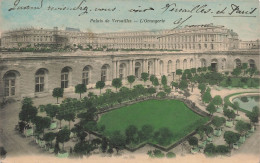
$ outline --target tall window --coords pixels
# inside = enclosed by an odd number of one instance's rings
[[[167,73],[171,73],[172,71],[172,61],[170,59],[168,62],[167,69]]]
[[[152,62],[150,60],[148,63],[148,74],[152,74]]]
[[[101,72],[101,81],[105,82],[107,79],[107,67],[105,64],[103,67],[102,65]]]
[[[82,84],[88,85],[89,83],[90,71],[89,67],[86,66],[83,70],[82,77]]]
[[[180,61],[178,60],[176,60],[176,67],[175,65],[176,69],[176,70],[180,68]]]
[[[66,67],[62,69],[61,74],[61,88],[68,88],[69,84],[69,77],[70,69],[67,67]]]
[[[43,69],[41,69],[37,71],[35,77],[35,92],[43,92],[44,90],[44,81],[45,73]]]
[[[120,64],[119,69],[119,76],[122,80],[125,76],[125,66],[126,68],[125,64]]]
[[[4,96],[14,96],[16,92],[15,90],[16,80],[16,76],[14,72],[11,72],[7,73],[4,77]]]

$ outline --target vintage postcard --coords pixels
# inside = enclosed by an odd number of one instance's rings
[[[260,154],[259,100],[260,76],[260,34],[259,1],[255,0],[125,0],[0,0],[0,163],[82,162],[183,162],[187,163],[216,162],[258,163]]]

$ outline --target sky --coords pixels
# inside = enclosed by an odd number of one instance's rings
[[[187,0],[183,1],[165,0],[98,0],[0,0],[0,33],[5,31],[28,27],[45,28],[51,29],[56,26],[60,29],[64,29],[67,27],[79,28],[81,31],[100,32],[136,31],[143,30],[155,30],[176,28],[183,21],[181,26],[206,24],[223,25],[228,28],[233,30],[238,33],[239,39],[246,40],[255,40],[260,38],[259,0],[209,0],[205,1],[201,0]],[[180,12],[168,11],[173,8],[178,10],[183,9],[190,10],[198,5],[202,7],[199,11],[195,10],[192,12]],[[144,19],[155,20],[164,20],[164,23],[142,23],[139,21]],[[20,10],[19,7],[24,7],[28,6],[33,7],[40,7],[42,1],[42,7],[37,10],[29,9]],[[115,23],[112,19],[119,20],[127,19],[132,21],[132,23]],[[60,7],[61,8],[71,9],[75,8],[78,10],[51,10],[52,6],[54,8]],[[131,9],[136,9],[140,10],[153,8],[144,12],[130,12]],[[94,11],[97,9],[110,9],[115,11]],[[224,9],[225,7],[227,9],[221,14],[216,14],[216,12]],[[87,8],[88,14],[84,13],[86,10],[79,10],[79,4],[82,9]],[[164,13],[164,11],[167,4],[172,5]],[[90,20],[103,20],[103,22],[99,23]],[[237,9],[230,16],[230,14],[236,7]],[[255,8],[256,8],[254,12],[250,14],[250,12]],[[208,13],[201,13],[210,10]],[[248,11],[248,12],[243,14],[241,13]],[[109,19],[109,23],[105,21]],[[205,8],[201,6],[206,5]],[[222,16],[220,17],[213,17],[215,16]]]

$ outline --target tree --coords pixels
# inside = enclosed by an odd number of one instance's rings
[[[173,135],[171,131],[167,128],[163,127],[164,128],[161,128],[157,131],[154,133],[154,140],[156,141],[161,145],[168,145],[171,141],[173,137]]]
[[[196,68],[191,68],[191,73],[194,74],[196,73]]]
[[[117,90],[117,89],[121,87],[122,85],[122,80],[119,78],[115,78],[114,80],[113,78],[112,85],[112,86],[116,88],[116,92]]]
[[[155,75],[150,75],[150,80],[152,84],[153,82],[156,77]]]
[[[193,148],[196,146],[198,146],[198,138],[194,136],[190,137],[188,141],[191,146],[193,146]]]
[[[174,86],[175,87],[175,91],[178,87],[178,83],[173,81],[171,82],[172,90]]]
[[[226,131],[224,134],[224,139],[231,149],[232,145],[232,144],[236,143],[239,139],[240,137],[241,136],[237,133],[230,131]]]
[[[45,108],[46,113],[53,121],[53,119],[56,115],[58,112],[59,107],[56,105],[47,104]]]
[[[185,90],[183,95],[184,95],[187,100],[187,96],[188,98],[191,94],[190,95],[189,91]]]
[[[207,125],[208,126],[204,126],[204,131],[207,136],[208,136],[213,133],[213,128],[212,127]]]
[[[126,139],[126,143],[129,144],[135,141],[136,139],[137,141],[138,134],[137,136],[137,131],[138,131],[137,127],[133,125],[131,125],[127,127],[125,131]]]
[[[238,68],[233,69],[232,75],[236,76],[236,77],[240,75],[241,73],[241,68],[237,67]]]
[[[258,120],[259,114],[259,109],[256,105],[252,110],[252,112],[250,112],[246,113],[246,115],[250,120],[250,122],[254,124],[259,122],[259,118]]]
[[[56,133],[51,132],[47,132],[49,133],[44,134],[43,138],[45,141],[50,143],[50,144],[52,148],[52,143],[56,136]]]
[[[141,78],[144,82],[144,84],[145,86],[145,82],[148,80],[149,74],[144,72],[142,73],[141,74]]]
[[[208,103],[211,101],[212,97],[210,93],[210,88],[207,88],[206,92],[203,94],[202,98],[203,102]]]
[[[234,119],[236,116],[235,112],[233,110],[227,109],[224,108],[223,113],[224,111],[224,116],[228,117],[229,120]]]
[[[58,99],[59,97],[63,97],[64,90],[62,89],[64,88],[54,88],[52,94],[52,96],[57,98],[57,105],[58,103]]]
[[[60,122],[60,129],[61,127],[61,122],[64,118],[64,114],[59,112],[56,114],[56,120],[57,118]]]
[[[237,115],[239,115],[238,112],[239,108],[240,110],[239,103],[236,101],[235,101],[233,106],[234,110],[236,110],[237,111]]]
[[[161,84],[164,86],[168,85],[167,84],[167,79],[165,75],[163,75],[161,79]]]
[[[36,116],[34,121],[36,126],[36,132],[40,134],[43,133],[44,135],[44,129],[49,128],[51,123],[51,119],[48,117],[44,117]]]
[[[156,89],[153,87],[149,87],[147,90],[147,92],[151,95],[155,93],[156,93]]]
[[[132,86],[132,82],[133,84],[135,81],[135,76],[133,75],[129,75],[131,76],[127,76],[127,79],[130,85],[130,90]]]
[[[139,138],[142,140],[147,140],[151,138],[152,138],[152,136],[154,129],[151,125],[143,125],[141,129],[141,131],[139,131]],[[140,136],[141,134],[141,138]]]
[[[212,124],[217,128],[215,129],[219,129],[225,122],[226,121],[224,117],[222,117],[214,116],[212,122]]]
[[[202,95],[203,93],[204,95],[204,93],[206,89],[206,85],[203,83],[199,83],[198,87],[200,90]]]
[[[177,69],[176,71],[176,75],[180,76],[179,77],[179,81],[180,79],[181,74],[182,76],[182,69]]]
[[[24,99],[22,101],[22,106],[32,106],[33,104],[33,103],[32,99],[28,97],[24,97]]]
[[[213,104],[218,106],[223,104],[223,100],[222,100],[221,96],[217,95],[212,99],[212,102]]]
[[[188,88],[188,84],[186,80],[182,80],[179,84],[179,86],[178,87],[182,90],[184,90]]]
[[[98,81],[96,84],[96,88],[99,89],[100,89],[100,96],[101,94],[101,88],[102,90],[105,86],[105,82],[103,81]]]
[[[38,111],[36,107],[28,105],[28,106],[23,108],[19,114],[19,119],[22,121],[24,121],[28,123],[32,122],[32,121],[36,116]]]
[[[117,130],[113,132],[111,138],[110,136],[110,141],[113,147],[116,149],[117,153],[124,148],[126,143],[126,139],[125,139],[124,135],[121,134],[120,131]]]
[[[86,85],[84,84],[79,84],[75,86],[75,93],[76,93],[80,94],[80,100],[81,98],[81,94],[84,93],[87,91]]]
[[[240,135],[244,136],[246,132],[250,129],[250,124],[249,123],[245,123],[245,122],[240,120],[240,121],[237,122],[235,126],[235,130],[239,132],[240,134]]]
[[[165,87],[164,85],[164,91],[168,96],[171,92],[171,88],[170,87],[166,85]]]
[[[70,130],[66,128],[64,128],[57,133],[57,138],[56,138],[58,142],[63,144],[63,148],[62,148],[64,152],[64,143],[70,140]]]
[[[155,77],[152,83],[155,87],[159,85],[159,82],[157,77]]]
[[[63,118],[65,121],[69,121],[69,130],[70,128],[70,122],[73,121],[74,123],[75,119],[75,113],[72,112],[70,113],[65,114]]]
[[[105,153],[108,147],[108,143],[109,143],[107,138],[103,137],[102,140],[101,145],[101,149],[103,153]]]

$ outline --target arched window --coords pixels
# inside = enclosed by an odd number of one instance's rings
[[[126,77],[126,66],[123,62],[121,65],[120,63],[119,70],[119,77],[122,79]]]
[[[240,59],[236,59],[235,62],[235,66],[236,68],[241,67],[241,60]]]
[[[69,86],[69,81],[70,83],[69,79],[70,79],[71,68],[67,67],[66,67],[62,69],[61,74],[61,88],[68,88]]]
[[[194,68],[193,61],[193,59],[190,59],[190,68]]]
[[[187,69],[187,61],[188,60],[184,59],[183,64],[183,70]]]
[[[168,62],[167,69],[167,73],[171,73],[172,71],[172,61],[170,59]]]
[[[103,65],[101,69],[101,81],[106,82],[107,80],[107,66],[105,65]]]
[[[139,78],[141,73],[140,74],[141,68],[141,64],[138,62],[136,62],[135,65],[135,74],[136,78]]]
[[[179,69],[180,69],[180,60],[178,60],[180,59],[176,60],[176,65],[175,68],[176,66],[176,70]]]
[[[249,67],[252,68],[256,68],[255,63],[255,61],[251,59],[249,61]]]
[[[16,93],[16,74],[13,72],[9,72],[5,74],[4,77],[4,96],[14,96]]]
[[[148,74],[152,74],[152,70],[153,64],[150,60],[148,63]]]
[[[205,59],[201,59],[201,67],[207,67],[206,62],[206,60]]]
[[[45,78],[46,74],[46,70],[42,69],[40,69],[36,72],[35,77],[35,92],[43,92],[45,89],[45,83],[46,79]]]
[[[159,64],[159,71],[160,75],[162,75],[164,70],[164,68],[163,70],[164,65],[163,61],[160,61]]]
[[[82,75],[82,84],[88,85],[89,84],[90,76],[90,68],[91,67],[87,66],[85,67],[84,67]]]

